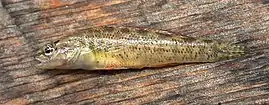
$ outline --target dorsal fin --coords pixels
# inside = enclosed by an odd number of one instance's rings
[[[100,26],[105,30],[111,28],[115,29],[114,30],[116,29],[121,32],[123,33],[157,33],[153,35],[158,35],[156,36],[157,38],[159,35],[163,35],[165,37],[171,36],[174,34],[170,32],[165,30],[160,30],[148,28],[138,27],[134,27],[122,26],[118,26],[111,25],[107,26]],[[147,34],[136,34],[139,35],[149,35]],[[152,35],[154,34],[150,34]]]

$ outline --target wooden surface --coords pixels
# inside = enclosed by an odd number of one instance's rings
[[[42,105],[47,104],[51,105],[68,104],[179,104],[224,104],[269,104],[269,51],[268,47],[269,43],[269,9],[268,0],[2,0],[0,7],[0,104],[12,105],[29,104]],[[118,25],[159,29],[167,30],[189,36],[193,37],[214,39],[234,43],[239,43],[244,45],[251,49],[250,54],[246,56],[231,60],[213,63],[181,65],[173,67],[154,69],[115,71],[76,71],[54,70],[49,71],[36,69],[32,66],[38,63],[33,58],[33,54],[36,50],[37,46],[48,40],[55,39],[71,34],[76,31],[92,26],[111,25],[111,24]]]

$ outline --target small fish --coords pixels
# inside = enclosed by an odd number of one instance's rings
[[[241,56],[245,54],[245,49],[240,46],[227,43],[223,43],[212,40],[203,40],[175,34],[165,31],[160,30],[144,29],[123,27],[104,26],[100,27],[93,27],[56,41],[47,44],[40,48],[38,56],[34,57],[41,63],[36,66],[42,69],[73,69],[96,70],[108,70],[131,69],[139,69],[147,67],[164,67],[169,65],[173,65],[189,63],[215,62],[222,60],[229,59]]]

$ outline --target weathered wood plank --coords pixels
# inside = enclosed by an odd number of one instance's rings
[[[133,104],[237,104],[269,104],[269,51],[268,47],[269,43],[269,7],[266,0],[194,0],[190,1],[182,0],[70,0],[2,0],[3,5],[0,5],[0,104],[43,104]],[[207,38],[225,41],[233,43],[240,43],[251,49],[251,54],[247,56],[232,60],[213,63],[181,65],[173,67],[154,69],[115,71],[76,71],[54,70],[49,71],[36,69],[32,66],[38,63],[33,59],[33,55],[36,50],[37,46],[48,40],[57,39],[71,34],[76,31],[94,26],[100,26],[103,25],[119,25],[150,28],[167,30],[184,35],[201,38]]]

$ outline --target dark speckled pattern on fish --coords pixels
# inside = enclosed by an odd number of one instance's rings
[[[214,62],[240,56],[245,53],[242,47],[236,45],[232,45],[228,43],[221,43],[216,41],[196,39],[184,36],[180,36],[166,31],[146,29],[133,28],[121,27],[111,27],[105,26],[103,27],[94,27],[75,34],[74,35],[58,41],[55,45],[55,53],[48,58],[45,62],[50,60],[54,60],[65,59],[60,62],[66,62],[61,64],[53,67],[47,66],[46,68],[52,69],[59,68],[95,70],[104,69],[102,70],[111,69],[124,69],[133,68],[156,67],[160,67],[168,65],[177,64],[187,63],[208,62]],[[41,65],[46,65],[43,60]],[[64,52],[64,56],[60,54]]]

